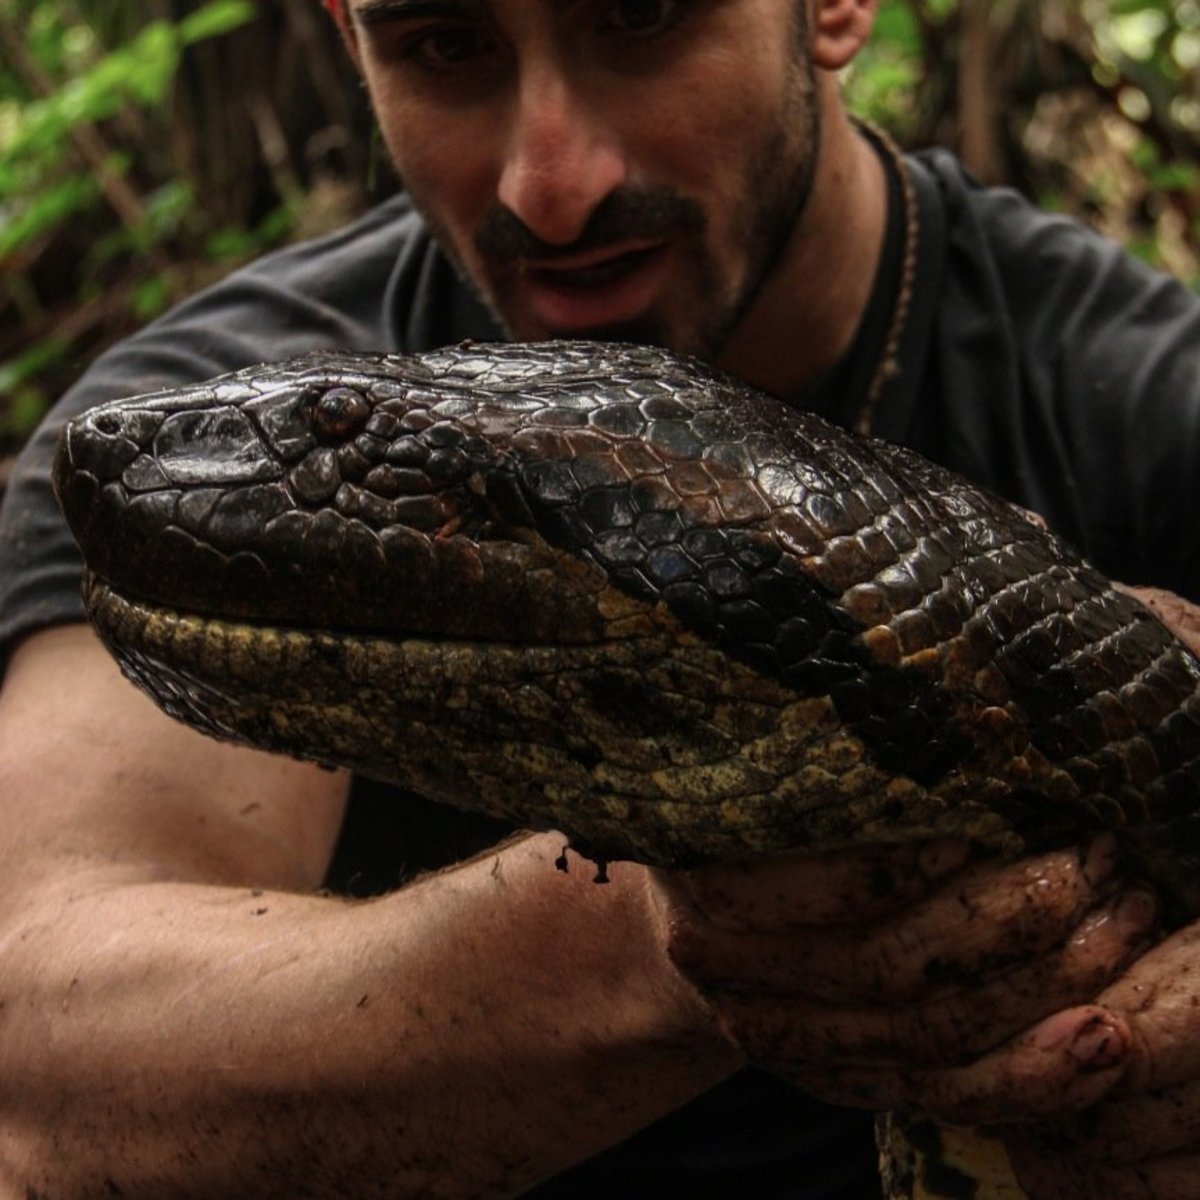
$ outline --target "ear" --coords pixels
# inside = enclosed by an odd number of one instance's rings
[[[324,6],[337,26],[343,42],[350,56],[356,65],[361,67],[358,45],[353,25],[345,6],[345,0],[321,0]]]
[[[813,0],[812,49],[813,61],[816,66],[831,71],[838,71],[853,59],[869,36],[878,10],[879,0]]]

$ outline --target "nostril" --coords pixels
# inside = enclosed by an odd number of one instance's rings
[[[107,436],[118,436],[122,431],[122,425],[118,415],[111,413],[100,413],[94,417],[92,423],[97,432]]]

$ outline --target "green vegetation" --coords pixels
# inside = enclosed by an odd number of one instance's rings
[[[333,31],[314,0],[282,0],[267,7],[248,0],[156,0],[134,6],[111,0],[0,0],[0,459],[25,437],[46,407],[98,351],[189,292],[286,239],[314,233],[364,206],[368,131],[362,101]]]
[[[4,337],[5,358],[0,367],[0,394],[9,402],[3,413],[3,432],[20,435],[37,418],[47,398],[37,381],[74,349],[70,325],[39,330],[47,304],[76,300],[83,307],[93,302],[107,281],[109,265],[119,256],[141,258],[149,269],[126,283],[125,302],[132,316],[149,317],[169,299],[164,250],[179,231],[194,203],[187,182],[167,179],[149,191],[141,190],[131,177],[134,148],[129,137],[114,136],[105,127],[111,123],[137,124],[148,133],[153,114],[168,103],[184,49],[203,39],[220,35],[251,21],[255,9],[245,0],[214,0],[178,21],[154,20],[137,31],[119,31],[126,40],[109,50],[103,45],[97,27],[67,4],[32,4],[3,0],[0,14],[0,254],[4,266],[3,311],[32,335],[13,345]],[[68,242],[73,226],[94,232],[91,244],[77,261],[73,288],[51,295],[36,268],[61,234]]]
[[[1061,209],[1088,221],[1161,268],[1200,286],[1200,0],[882,0],[875,38],[847,80],[857,110],[892,130],[907,145],[942,143],[954,147],[982,180],[1013,183],[1048,208]]]
[[[99,350],[189,292],[273,245],[320,231],[347,218],[371,200],[370,125],[359,90],[316,0],[153,0],[133,6],[114,0],[0,0],[0,460],[24,437],[48,404]],[[954,147],[981,178],[1016,185],[1047,206],[1080,215],[1164,269],[1200,285],[1200,0],[882,0],[876,37],[845,80],[857,110],[890,129],[905,145],[940,143]]]

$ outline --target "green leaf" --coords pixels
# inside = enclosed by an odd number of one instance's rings
[[[290,232],[295,220],[294,214],[288,206],[282,205],[266,215],[253,230],[230,228],[214,231],[205,242],[205,252],[208,258],[218,261],[244,260],[277,244]]]
[[[1187,192],[1200,187],[1200,167],[1193,163],[1177,161],[1163,164],[1147,172],[1147,180],[1155,190],[1167,192]]]
[[[170,283],[163,275],[157,274],[139,281],[134,289],[130,305],[132,311],[140,321],[148,321],[165,310],[172,298]]]
[[[178,67],[180,48],[186,44],[222,34],[255,18],[255,8],[243,0],[214,0],[175,25],[157,20],[146,25],[131,42],[105,56],[89,70],[66,83],[53,95],[26,103],[9,122],[15,129],[0,141],[0,159],[41,158],[49,165],[62,160],[71,128],[84,122],[97,123],[112,117],[130,102],[147,109],[165,101]]]
[[[179,30],[182,41],[187,44],[228,32],[252,21],[257,15],[255,6],[247,0],[214,0],[180,21]]]
[[[40,340],[15,357],[0,362],[0,433],[9,437],[22,440],[30,434],[48,407],[49,398],[35,381],[38,376],[62,361],[70,350],[68,344],[61,339],[51,337]]]
[[[42,389],[31,383],[16,389],[9,395],[0,394],[0,431],[13,439],[24,440],[32,433],[49,406],[49,399]]]
[[[21,205],[9,210],[0,226],[0,258],[4,258],[23,245],[29,243],[64,221],[68,216],[92,206],[99,194],[99,184],[93,177],[84,175],[73,175],[32,195]]]

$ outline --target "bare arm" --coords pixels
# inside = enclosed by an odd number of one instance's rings
[[[594,887],[589,871],[555,872],[558,839],[532,836],[374,902],[352,904],[315,895],[343,814],[345,780],[330,773],[208,741],[165,719],[124,682],[87,629],[68,628],[36,635],[16,651],[0,699],[0,788],[5,814],[0,865],[0,1190],[5,1195],[243,1196],[342,1195],[509,1195],[611,1144],[723,1077],[740,1063],[658,948],[641,869],[615,868],[610,887]]]

